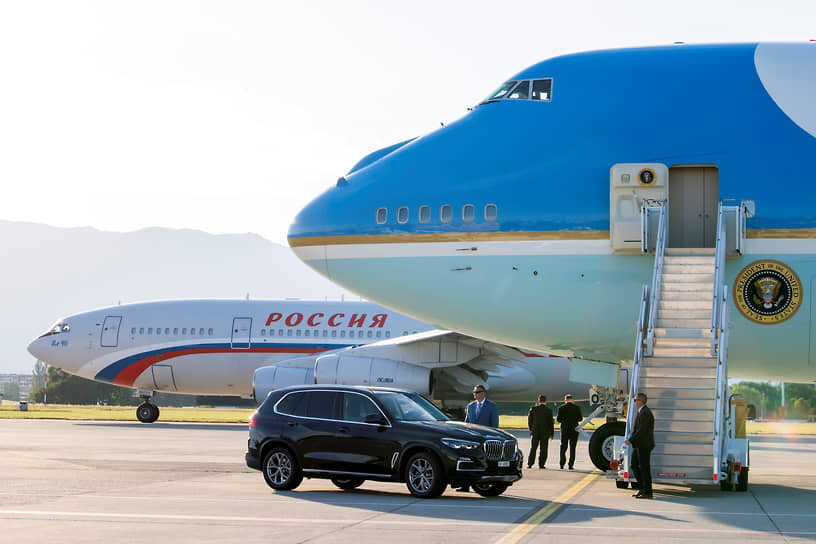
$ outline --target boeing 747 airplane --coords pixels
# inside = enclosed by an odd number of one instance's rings
[[[661,452],[662,480],[703,481],[741,485],[748,477],[727,463],[729,409],[726,376],[812,383],[816,378],[816,329],[813,318],[816,284],[816,216],[813,160],[816,148],[816,43],[686,45],[581,52],[546,60],[512,76],[462,118],[431,133],[371,153],[299,213],[289,231],[289,243],[299,257],[321,274],[369,299],[422,320],[494,342],[578,358],[573,361],[634,362],[632,392],[648,390],[656,399],[658,425],[700,433],[710,445],[703,464]],[[742,445],[731,458],[746,456]]]

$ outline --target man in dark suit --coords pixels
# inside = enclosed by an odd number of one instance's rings
[[[548,453],[548,441],[553,438],[554,434],[553,414],[551,409],[546,406],[546,395],[539,395],[538,400],[538,404],[531,407],[528,414],[528,428],[531,434],[531,447],[526,467],[531,468],[535,460],[537,448],[540,446],[538,464],[539,468],[544,469]]]
[[[641,499],[653,499],[653,494],[650,460],[650,455],[655,445],[654,434],[654,418],[652,412],[646,405],[648,400],[646,394],[638,393],[634,401],[637,411],[632,433],[624,443],[633,447],[632,468],[639,485],[639,491],[632,496]]]
[[[499,416],[497,404],[487,399],[484,385],[476,385],[473,390],[474,400],[467,406],[465,422],[472,423],[497,428],[499,427]]]
[[[486,391],[484,385],[475,385],[473,392],[474,400],[467,405],[466,412],[465,422],[497,428],[499,427],[499,415],[497,405],[493,402],[486,399]],[[470,487],[466,485],[456,489],[460,492],[465,492],[469,491]]]
[[[559,407],[557,415],[557,421],[561,424],[560,467],[562,470],[566,462],[566,452],[568,446],[570,453],[568,466],[570,470],[574,469],[576,447],[579,434],[576,428],[583,418],[580,408],[574,404],[572,395],[568,394],[565,397],[565,403]]]

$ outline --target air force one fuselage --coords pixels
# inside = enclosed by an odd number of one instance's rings
[[[112,306],[59,319],[47,332],[31,342],[28,349],[36,358],[70,373],[90,379],[138,389],[146,399],[155,391],[208,395],[241,395],[262,401],[270,390],[288,385],[318,383],[391,386],[412,389],[436,399],[458,403],[468,398],[475,383],[486,383],[494,400],[534,399],[541,392],[552,396],[586,387],[570,381],[570,360],[538,355],[432,328],[424,323],[367,302],[332,302],[285,300],[169,300]],[[155,420],[159,412],[148,402],[136,413],[141,421]]]
[[[722,280],[731,287],[730,376],[795,381],[816,380],[816,329],[813,324],[816,283],[816,100],[816,43],[791,44],[684,45],[591,52],[552,58],[520,72],[464,117],[429,134],[371,154],[300,212],[289,230],[289,243],[299,257],[321,274],[379,304],[462,333],[530,349],[606,362],[630,361],[642,287],[652,281],[654,257],[641,251],[641,212],[644,201],[668,208],[668,248],[714,248],[719,202],[734,198],[748,217],[740,234],[740,248],[728,258]],[[682,304],[701,296],[689,292]]]

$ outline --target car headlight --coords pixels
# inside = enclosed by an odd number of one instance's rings
[[[481,445],[480,443],[471,441],[453,438],[442,438],[441,441],[442,443],[451,448],[457,450],[473,450],[478,449]]]

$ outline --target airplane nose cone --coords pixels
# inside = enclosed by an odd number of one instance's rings
[[[288,242],[293,251],[301,260],[321,274],[328,277],[325,254],[325,245],[327,216],[332,195],[332,190],[328,190],[305,206],[297,215],[288,232]]]
[[[41,338],[37,338],[30,342],[27,348],[28,352],[32,355],[39,360],[45,361],[47,354],[45,341]]]

